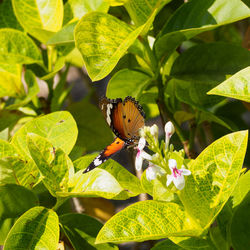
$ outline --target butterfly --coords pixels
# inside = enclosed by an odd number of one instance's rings
[[[122,98],[112,99],[108,99],[107,97],[103,97],[100,101],[99,105],[106,120],[116,137],[113,142],[104,149],[90,164],[83,173],[89,172],[95,168],[100,165],[112,156],[127,146],[136,144],[139,139],[139,129],[144,126],[145,114],[142,108],[138,102],[131,96],[127,96],[122,102]]]

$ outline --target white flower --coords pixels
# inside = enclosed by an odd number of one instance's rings
[[[150,155],[143,150],[146,144],[146,141],[144,137],[141,137],[138,143],[137,149],[137,153],[135,163],[135,167],[137,171],[141,170],[143,161],[143,159],[151,160],[152,159],[151,155]]]
[[[177,189],[181,190],[184,188],[185,184],[184,174],[185,175],[190,175],[191,173],[190,171],[184,168],[184,165],[182,165],[181,169],[177,169],[177,163],[175,159],[170,159],[168,163],[169,163],[169,167],[171,171],[171,175],[167,175],[167,183],[166,185],[168,186],[173,182]]]
[[[155,141],[159,140],[158,139],[158,127],[155,123],[154,125],[150,127],[150,132],[153,137],[154,137]]]
[[[165,147],[167,148],[169,144],[169,141],[172,135],[174,134],[175,130],[175,129],[171,121],[170,121],[166,123],[164,128],[165,130]]]
[[[164,174],[161,168],[158,166],[151,164],[146,170],[146,177],[148,181],[149,181],[153,180],[157,178],[157,175],[162,175]]]

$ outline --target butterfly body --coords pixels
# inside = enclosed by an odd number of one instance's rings
[[[143,127],[144,123],[145,115],[142,108],[136,100],[128,95],[122,102],[122,98],[113,99],[109,99],[105,97],[102,98],[99,105],[109,126],[117,137],[115,138],[113,142],[109,145],[95,158],[84,172],[84,173],[88,172],[98,166],[104,162],[116,153],[128,146],[137,143],[139,139],[139,129]]]

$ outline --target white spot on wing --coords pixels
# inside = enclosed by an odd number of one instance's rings
[[[111,117],[110,119],[111,111],[112,107],[113,109],[113,104],[107,104],[107,115],[106,113],[107,117],[107,122],[110,126],[111,122]]]
[[[100,157],[99,155],[94,161],[94,165],[96,166],[100,166],[98,165],[102,164],[103,161],[99,159]]]

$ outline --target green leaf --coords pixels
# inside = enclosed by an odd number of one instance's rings
[[[162,60],[166,60],[172,53],[182,42],[191,38],[205,31],[211,30],[216,28],[222,25],[228,24],[246,18],[250,16],[250,10],[242,1],[238,0],[232,0],[230,1],[224,0],[206,1],[206,4],[202,1],[197,0],[193,0],[186,3],[181,6],[174,14],[166,24],[163,28],[154,45],[154,47],[157,57]]]
[[[0,131],[7,129],[9,129],[11,131],[18,121],[20,119],[23,117],[23,113],[22,113],[19,111],[1,110],[0,113]]]
[[[189,169],[193,175],[187,177],[185,188],[180,193],[180,198],[188,214],[194,218],[204,229],[207,229],[221,210],[229,198],[236,186],[245,155],[248,135],[247,131],[241,131],[227,135],[217,140],[206,148],[196,159],[189,164]]]
[[[53,33],[59,31],[62,25],[63,19],[63,2],[64,1],[60,0],[40,1],[38,2],[34,0],[12,0],[12,2],[15,14],[18,20],[23,27],[25,31],[26,31],[40,41],[45,43]]]
[[[15,154],[12,156],[7,158],[1,159],[0,160],[0,183],[3,184],[11,184],[9,183],[21,185],[29,189],[33,189],[32,188],[39,180],[39,172],[33,160],[24,160],[20,159],[20,156],[16,158]]]
[[[90,12],[94,11],[98,11],[106,13],[107,12],[109,8],[109,4],[106,2],[102,0],[91,0],[93,1],[85,0],[68,0],[64,7],[64,23],[66,23],[73,19],[80,19],[85,15]]]
[[[136,39],[143,30],[147,23],[134,30],[129,25],[110,15],[99,12],[92,12],[87,14],[80,20],[75,29],[75,36],[76,46],[81,53],[90,78],[94,81],[100,80],[109,74],[116,65],[121,57],[122,57],[130,46],[134,43]],[[148,23],[152,21],[149,17]]]
[[[21,80],[21,71],[22,69],[21,65],[15,64],[10,64],[0,63],[0,97],[6,97],[4,96],[13,97],[23,96],[24,92],[23,86]]]
[[[5,242],[4,247],[6,250],[21,249],[25,250],[30,249],[56,249],[58,244],[59,238],[59,222],[57,214],[52,210],[42,207],[34,207],[29,210],[20,217],[16,222],[9,233]]]
[[[140,182],[140,181],[137,177],[132,174],[118,163],[115,161],[111,159],[108,160],[108,161],[100,165],[99,168],[103,169],[113,176],[123,189],[128,191],[129,192],[129,196],[135,196],[143,192]],[[76,170],[86,169],[88,166],[92,161],[96,155],[89,155],[82,157],[75,161],[74,162],[74,166]]]
[[[31,38],[30,38],[24,33],[20,31],[12,29],[4,28],[6,29],[0,29],[0,63],[17,64],[24,64],[41,63],[42,61],[41,55],[39,50],[38,48],[32,40]]]
[[[60,149],[55,149],[49,141],[42,137],[32,133],[27,133],[27,139],[28,147],[31,155],[37,166],[43,176],[43,181],[45,185],[54,197],[57,191],[67,191],[68,187],[69,175],[73,175],[74,173],[73,165],[69,157]]]
[[[28,122],[16,132],[12,139],[11,143],[16,147],[22,157],[26,158],[30,158],[29,152],[26,139],[28,133],[34,133],[48,139],[52,143],[55,148],[61,148],[67,155],[71,151],[76,141],[77,135],[77,127],[76,123],[70,113],[66,111],[59,111],[33,119],[32,121]]]
[[[157,201],[141,201],[143,202],[138,202],[126,208],[111,218],[103,227],[100,231],[96,239],[96,243],[113,242],[139,241],[152,240],[175,236],[195,235],[199,234],[199,230],[187,216],[181,207],[174,203],[169,203]]]
[[[145,0],[129,0],[131,1],[127,1],[124,6],[128,12],[131,18],[137,26],[139,26],[147,22],[148,19],[154,10],[155,9],[159,10],[160,9],[166,4],[173,0],[153,0],[149,1]]]
[[[142,72],[128,69],[125,69],[118,71],[110,80],[107,87],[107,92],[106,94],[108,98],[114,99],[119,97],[120,98],[124,98],[127,96],[132,96],[136,99],[138,100],[138,98],[142,91],[150,81],[151,78],[149,76]]]
[[[247,67],[238,72],[208,92],[207,94],[211,95],[217,95],[229,97],[237,99],[248,102],[250,102],[250,67]]]
[[[108,244],[104,244],[96,245],[95,243],[95,239],[99,231],[103,225],[102,223],[95,219],[87,215],[83,214],[80,214],[72,213],[70,214],[65,214],[59,217],[60,223],[64,232],[74,248],[77,249],[96,249],[105,250],[118,249],[118,247],[112,244],[106,243]]]
[[[26,95],[23,99],[16,99],[13,104],[10,105],[5,108],[8,109],[12,109],[10,110],[16,109],[19,107],[24,106],[28,103],[39,93],[40,89],[38,84],[36,80],[36,76],[34,75],[32,71],[28,70],[25,73],[25,80],[28,90],[28,91]]]
[[[230,232],[232,244],[234,249],[246,249],[248,248],[250,244],[250,240],[249,236],[250,232],[250,219],[249,221],[250,213],[250,193],[248,193],[245,197],[243,201],[239,205],[236,210],[233,216],[230,229]]]
[[[0,244],[3,245],[5,239],[9,231],[13,225],[16,219],[29,209],[34,206],[38,205],[38,199],[34,193],[27,189],[21,186],[12,184],[9,184],[5,185],[1,185],[0,188],[0,208],[1,206],[0,213]]]
[[[165,249],[172,250],[182,250],[186,248],[183,248],[173,243],[171,240],[167,239],[168,240],[161,241],[155,244],[151,250],[161,250]]]
[[[233,199],[233,208],[237,207],[243,200],[248,193],[249,193],[250,189],[250,184],[249,186],[250,180],[250,171],[249,171],[246,173],[241,175],[237,184],[234,190],[232,195]]]
[[[130,0],[104,0],[104,1],[109,3],[110,6],[118,6],[126,4],[125,3],[129,1]]]
[[[70,43],[74,43],[74,31],[75,27],[78,22],[79,21],[74,21],[76,22],[71,22],[64,26],[61,30],[56,33],[48,40],[46,44],[49,45],[62,45]]]
[[[211,81],[216,82],[225,80],[226,75],[230,75],[234,74],[243,68],[249,66],[250,56],[250,52],[238,45],[216,42],[218,43],[207,43],[201,44],[194,46],[187,50],[178,57],[173,64],[170,74],[174,77],[180,79],[190,81]],[[231,63],[236,62],[238,63]]]
[[[108,126],[100,110],[93,105],[86,99],[80,102],[75,103],[68,108],[71,113],[76,121],[78,127],[79,133],[78,139],[75,145],[82,147],[84,151],[89,151],[89,152],[97,150],[101,150],[110,143],[112,142],[113,138],[111,129]]]
[[[0,28],[10,28],[17,29],[22,31],[23,29],[17,20],[13,10],[12,3],[10,0],[2,0],[0,4]]]
[[[15,156],[17,156],[17,153],[14,147],[8,142],[4,140],[1,140],[0,138],[0,158],[10,157]]]

